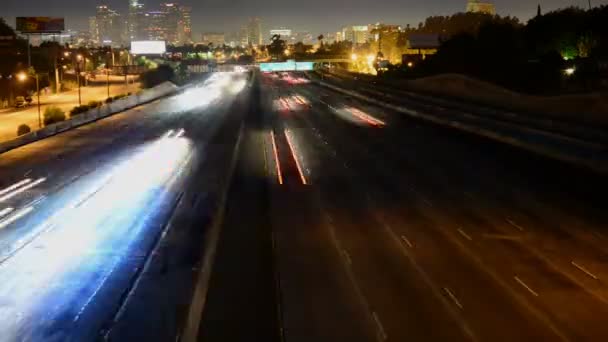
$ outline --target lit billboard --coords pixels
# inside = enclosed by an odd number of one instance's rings
[[[290,71],[309,71],[313,70],[314,62],[296,62],[293,60],[289,60],[285,62],[269,63],[260,63],[260,71],[265,72]]]
[[[64,18],[52,17],[16,17],[16,30],[22,33],[27,34],[55,33],[59,33],[65,30]]]
[[[165,41],[131,41],[131,53],[138,55],[158,55],[166,53],[166,45]]]

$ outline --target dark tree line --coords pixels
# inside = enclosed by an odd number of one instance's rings
[[[443,73],[461,73],[470,75],[521,91],[536,93],[557,93],[564,90],[578,91],[598,89],[602,84],[602,78],[606,79],[606,70],[601,70],[608,60],[608,6],[601,6],[588,11],[576,8],[568,8],[537,16],[523,26],[515,19],[486,16],[485,20],[480,20],[483,16],[476,17],[469,14],[457,14],[449,19],[433,17],[412,31],[423,32],[443,31],[433,33],[442,33],[443,40],[437,54],[427,59],[416,68],[410,72],[410,76],[422,76]],[[570,67],[576,70],[573,75],[567,75],[563,72]],[[468,16],[470,20],[467,25],[463,19]]]

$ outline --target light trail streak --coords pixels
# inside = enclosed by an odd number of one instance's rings
[[[297,159],[297,154],[292,142],[292,138],[290,136],[290,132],[286,129],[285,128],[284,133],[294,160],[300,176],[301,180],[304,185],[308,184],[302,169],[298,157]]]
[[[13,211],[15,209],[8,207],[10,208],[6,208],[0,211],[0,218],[1,218],[7,215]]]
[[[0,197],[0,202],[6,201],[7,200],[15,196],[40,184],[45,181],[47,180],[44,177],[39,179],[13,191],[7,194],[2,197]]]
[[[4,220],[0,221],[0,229],[2,229],[19,219],[26,215],[34,209],[33,207],[27,207],[25,208],[20,210],[13,215],[9,217]]]
[[[270,133],[272,142],[273,152],[275,160],[275,165],[277,173],[277,176],[279,184],[283,185],[283,179],[279,160],[277,147],[276,144],[274,133],[272,130]]]
[[[0,190],[0,196],[15,189],[20,187],[32,181],[30,180],[32,179],[27,178],[29,179],[25,179],[6,188],[2,190]]]

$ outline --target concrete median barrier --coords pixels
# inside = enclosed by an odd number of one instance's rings
[[[123,98],[97,108],[93,108],[83,113],[77,115],[65,121],[49,125],[43,128],[4,142],[0,142],[0,154],[4,153],[11,150],[34,142],[104,118],[143,104],[150,102],[162,97],[173,94],[178,90],[177,86],[170,82],[166,82],[153,88],[145,90],[140,93]]]

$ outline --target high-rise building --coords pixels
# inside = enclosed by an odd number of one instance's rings
[[[216,47],[223,46],[226,42],[225,38],[225,34],[221,32],[207,32],[202,34],[202,43],[206,45],[212,44],[212,45]]]
[[[340,42],[344,40],[343,34],[342,31],[339,31],[335,33],[335,40],[336,42]]]
[[[99,5],[96,9],[95,21],[90,21],[90,26],[93,25],[95,26],[92,31],[92,40],[101,45],[118,46],[123,45],[123,22],[119,13],[105,5]]]
[[[182,45],[187,44],[193,44],[192,33],[191,11],[191,7],[185,6],[180,6],[180,16],[178,22],[178,31],[177,35],[178,43]]]
[[[263,44],[262,29],[261,20],[258,18],[251,18],[247,26],[248,44],[255,46],[259,46]]]
[[[92,16],[90,17],[89,18],[89,34],[88,39],[92,44],[97,45],[99,44],[99,34],[97,22],[97,18],[96,16]]]
[[[290,29],[284,28],[280,28],[278,29],[274,29],[270,30],[270,37],[274,36],[275,35],[280,35],[280,37],[284,40],[288,40],[292,35],[292,30]]]
[[[483,13],[493,15],[497,14],[496,13],[496,12],[494,4],[487,2],[483,2],[479,0],[468,0],[467,4],[466,11],[470,13]]]
[[[162,41],[168,41],[166,37],[169,37],[167,21],[167,13],[163,11],[150,11],[145,14],[145,21],[146,25],[145,29],[145,40]]]
[[[346,41],[349,41],[355,44],[363,44],[367,42],[369,38],[369,30],[368,26],[364,25],[359,25],[357,26],[348,26],[343,28],[341,38]]]
[[[128,27],[128,39],[130,43],[130,41],[147,39],[146,26],[147,28],[146,18],[146,14],[144,8],[144,4],[139,2],[138,0],[129,0],[129,4]]]
[[[239,37],[240,45],[243,47],[249,46],[250,41],[249,38],[249,31],[247,26],[242,26],[240,32]]]
[[[175,3],[162,3],[160,6],[160,11],[158,12],[164,13],[164,18],[162,23],[159,24],[164,25],[164,38],[159,40],[165,40],[167,43],[176,45],[179,43],[178,38],[178,24],[180,20],[181,16],[180,7]]]

